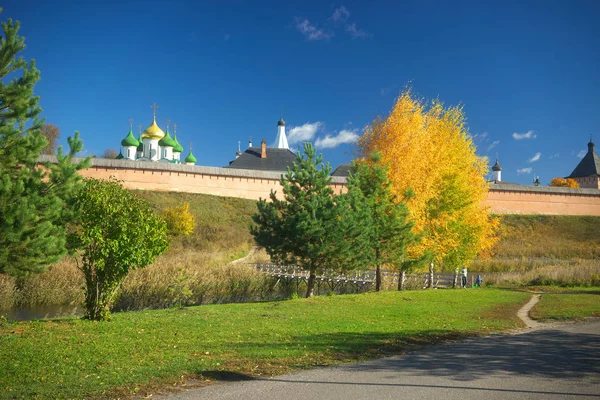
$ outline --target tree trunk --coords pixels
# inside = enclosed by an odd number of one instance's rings
[[[381,279],[380,258],[380,249],[376,247],[375,252],[376,272],[376,291],[380,291],[381,289]]]
[[[311,270],[310,273],[308,281],[308,285],[306,293],[306,298],[308,298],[313,297],[314,293],[315,279],[316,281],[316,274],[314,270]]]
[[[430,263],[429,274],[429,281],[428,288],[433,289],[434,285],[433,283],[434,275],[434,263],[432,262]]]
[[[406,273],[405,271],[401,271],[401,272],[399,275],[398,286],[398,290],[400,291],[404,290],[404,286],[406,277]]]
[[[103,277],[98,275],[96,271],[84,267],[82,269],[84,273],[86,282],[85,303],[85,313],[84,318],[99,321],[106,321],[110,320],[110,308],[115,297],[125,277],[121,277],[117,283],[108,285],[102,281]]]
[[[91,278],[86,280],[85,309],[86,307],[85,316],[87,319],[99,321],[108,319],[110,314],[109,309],[109,305],[105,294],[101,284],[97,279]]]

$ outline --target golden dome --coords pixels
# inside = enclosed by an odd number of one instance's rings
[[[156,123],[156,120],[154,119],[152,124],[147,128],[146,128],[142,134],[142,139],[151,139],[158,140],[162,139],[165,135],[165,134],[159,127]]]

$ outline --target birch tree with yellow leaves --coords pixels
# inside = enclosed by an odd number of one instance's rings
[[[408,249],[412,257],[419,257],[427,252],[431,253],[435,262],[447,271],[469,263],[476,257],[487,255],[497,239],[498,219],[491,216],[488,208],[483,203],[489,188],[485,178],[487,171],[487,159],[476,154],[476,148],[468,132],[462,107],[446,107],[438,100],[429,103],[416,97],[408,89],[399,98],[387,118],[377,118],[365,131],[359,140],[360,156],[366,160],[377,150],[381,155],[383,162],[389,165],[388,175],[392,183],[392,189],[400,199],[408,189],[414,194],[407,202],[414,225],[414,233],[422,235],[422,240]]]

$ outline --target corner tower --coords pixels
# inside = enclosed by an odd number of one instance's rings
[[[590,140],[588,144],[588,151],[574,170],[567,178],[571,178],[578,182],[581,188],[591,188],[600,189],[600,159],[595,151],[595,145],[590,135]]]

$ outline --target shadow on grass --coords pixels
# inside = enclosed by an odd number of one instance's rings
[[[588,377],[600,384],[600,335],[588,333],[576,333],[565,330],[543,330],[517,335],[496,336],[468,340],[455,344],[449,344],[436,347],[435,351],[414,352],[401,357],[385,359],[376,362],[351,365],[344,368],[363,372],[379,370],[401,371],[405,374],[418,375],[442,376],[459,381],[472,381],[495,374],[563,379]]]
[[[593,331],[600,326],[596,323],[582,333],[571,332],[571,327],[560,329],[544,330],[515,335],[499,335],[469,339],[438,345],[433,348],[425,345],[439,342],[444,340],[461,338],[465,335],[446,331],[414,332],[407,336],[366,332],[362,333],[341,333],[300,336],[290,340],[295,344],[301,343],[310,353],[289,357],[286,361],[295,368],[307,368],[336,363],[377,358],[419,349],[399,357],[393,357],[340,367],[344,369],[364,374],[383,370],[391,373],[389,379],[398,379],[395,373],[405,376],[423,376],[442,377],[456,381],[474,381],[491,376],[522,376],[555,379],[572,379],[585,378],[600,384],[600,336]],[[251,342],[240,345],[238,349],[241,355],[247,350],[254,354],[264,352],[278,352],[293,344],[268,344]],[[227,374],[234,377],[239,374],[220,370],[213,378],[220,380],[233,380]],[[259,356],[255,360],[258,365],[268,361]],[[270,373],[267,369],[260,373]],[[205,377],[206,372],[199,372]],[[218,376],[225,373],[224,378]]]
[[[198,373],[205,379],[211,379],[220,381],[225,382],[229,382],[248,381],[256,379],[249,375],[237,372],[229,371],[225,370],[221,371],[215,370],[210,370],[206,371],[202,371]]]

